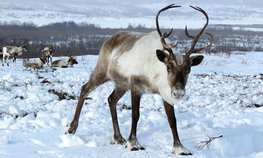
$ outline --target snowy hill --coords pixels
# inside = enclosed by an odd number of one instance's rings
[[[107,97],[114,88],[111,82],[104,84],[89,95],[85,103],[81,116],[78,130],[75,135],[64,135],[67,124],[71,121],[81,87],[88,79],[90,74],[96,63],[97,56],[77,56],[79,64],[67,69],[63,68],[52,71],[47,65],[44,71],[28,71],[21,67],[22,63],[21,59],[14,65],[8,66],[0,66],[0,157],[11,158],[26,157],[30,158],[45,157],[62,158],[60,157],[99,158],[116,157],[135,158],[156,157],[160,158],[175,157],[171,154],[172,144],[172,136],[162,104],[161,98],[157,95],[144,95],[141,101],[141,115],[138,127],[138,138],[146,150],[130,152],[123,146],[110,144],[113,134],[109,108],[107,104]],[[263,158],[263,106],[263,78],[262,69],[263,63],[262,52],[250,52],[246,54],[238,54],[230,56],[212,56],[206,55],[202,64],[192,69],[187,86],[187,97],[175,105],[179,134],[182,142],[193,154],[194,158],[228,157],[243,158]],[[121,131],[126,139],[130,130],[131,119],[130,96],[128,92],[119,102],[117,106]],[[213,140],[206,146],[204,142],[209,140],[209,137],[221,137]]]
[[[175,3],[184,7],[171,12],[168,14],[163,14],[161,19],[162,19],[161,25],[167,27],[172,27],[183,28],[186,24],[193,28],[198,27],[203,24],[202,18],[199,13],[194,12],[188,5],[196,5],[201,7],[206,10],[210,17],[210,24],[263,24],[263,8],[261,0],[232,0],[234,1],[224,0],[218,1],[214,0],[210,1],[206,0],[205,1],[201,0],[196,1],[190,0],[185,1],[181,0],[174,1],[170,0],[166,1],[152,0],[137,1],[129,0],[125,1],[115,0],[100,0],[96,1],[86,0],[62,0],[58,1],[48,0],[43,1],[39,0],[28,0],[24,1],[18,0],[10,0],[8,1],[0,1],[0,22],[7,22],[15,21],[24,22],[32,22],[38,25],[45,25],[50,23],[66,21],[74,21],[78,23],[84,22],[93,23],[102,27],[126,27],[130,24],[135,25],[141,24],[147,27],[155,27],[154,19],[157,11],[161,8],[171,3]]]

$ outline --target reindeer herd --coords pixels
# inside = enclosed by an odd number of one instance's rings
[[[27,69],[43,69],[43,65],[45,64],[50,65],[51,62],[51,67],[60,67],[64,68],[71,67],[75,64],[79,64],[78,63],[75,57],[71,56],[70,55],[68,59],[63,59],[57,60],[52,62],[52,58],[53,54],[55,51],[53,47],[51,46],[47,46],[42,50],[39,58],[38,61],[32,61],[24,59],[23,62],[23,66]],[[6,65],[9,66],[9,58],[11,57],[14,64],[16,62],[16,58],[27,52],[27,47],[24,45],[21,46],[4,46],[2,49],[2,66]]]
[[[137,125],[140,115],[140,101],[143,94],[150,93],[159,94],[162,98],[165,111],[171,131],[172,131],[173,141],[172,154],[191,155],[191,152],[184,147],[181,142],[178,135],[176,119],[174,109],[174,105],[185,96],[185,89],[190,71],[192,66],[200,64],[205,57],[202,55],[193,55],[211,46],[213,40],[213,36],[205,31],[208,25],[209,19],[207,14],[202,8],[189,6],[203,15],[206,20],[205,24],[201,30],[195,35],[191,35],[185,26],[185,33],[192,41],[192,46],[185,50],[185,54],[175,53],[173,48],[177,45],[172,43],[168,38],[171,34],[173,29],[169,32],[162,33],[159,24],[159,15],[163,12],[170,9],[181,7],[174,4],[171,4],[161,9],[157,12],[155,20],[156,24],[156,31],[147,33],[133,32],[117,32],[106,40],[100,48],[97,64],[91,74],[88,82],[82,86],[81,90],[73,118],[68,127],[66,134],[74,134],[77,130],[81,112],[85,99],[88,94],[107,81],[111,81],[115,83],[115,88],[109,96],[108,101],[110,111],[112,120],[113,134],[113,144],[125,144],[129,150],[144,150],[137,137]],[[120,99],[128,90],[131,92],[131,109],[132,117],[130,134],[127,140],[122,136],[119,126],[116,107],[117,103]],[[78,63],[72,59],[62,60],[52,62],[52,56],[55,50],[51,47],[47,47],[42,50],[38,63],[31,63],[25,62],[24,67],[42,68],[43,64],[51,62],[51,66],[56,67],[66,67]],[[13,57],[13,62],[20,55],[27,50],[25,46],[16,47],[14,46],[7,46],[3,48],[3,65],[6,63],[5,58],[10,56]],[[208,42],[207,46],[196,48],[197,42],[203,34],[208,35]]]

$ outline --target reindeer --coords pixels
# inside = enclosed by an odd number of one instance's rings
[[[54,67],[60,67],[64,68],[71,67],[75,64],[78,64],[77,60],[76,59],[76,58],[71,56],[71,57],[68,58],[68,60],[64,59],[57,60],[52,62],[51,66]]]
[[[162,34],[159,25],[158,19],[160,13],[169,9],[180,7],[172,4],[159,10],[156,16],[156,24],[157,30],[149,33],[118,32],[106,40],[101,47],[96,67],[91,74],[89,81],[82,86],[78,102],[76,107],[74,116],[66,132],[73,135],[77,129],[81,111],[85,98],[88,94],[99,86],[108,81],[113,81],[115,84],[115,88],[108,98],[108,101],[112,119],[114,133],[113,138],[114,144],[126,144],[126,147],[131,150],[144,150],[144,147],[141,146],[136,136],[137,130],[137,125],[140,114],[140,100],[143,93],[152,93],[159,94],[163,99],[164,107],[172,133],[174,142],[173,142],[172,154],[188,155],[192,155],[181,143],[178,135],[175,114],[173,105],[185,95],[185,88],[191,68],[191,67],[200,64],[204,57],[203,55],[189,56],[193,53],[196,53],[209,47],[212,43],[212,34],[207,34],[210,36],[208,45],[202,48],[195,48],[197,42],[204,31],[208,24],[208,15],[202,8],[190,6],[194,9],[202,13],[206,19],[206,23],[199,33],[195,36],[189,34],[186,26],[185,30],[186,36],[192,39],[192,44],[189,50],[185,50],[185,55],[174,55],[172,48],[177,45],[171,43],[167,45],[168,38],[172,31]],[[124,139],[120,131],[117,117],[116,104],[119,100],[126,92],[127,90],[131,90],[131,97],[132,119],[130,135],[127,141]]]
[[[47,46],[49,47],[45,47],[41,52],[41,58],[45,58],[48,65],[49,65],[49,60],[52,64],[52,57],[55,50],[54,50],[52,46]]]
[[[3,47],[2,51],[3,57],[2,61],[3,61],[2,65],[3,67],[7,59],[9,59],[10,56],[13,57],[13,62],[15,62],[17,57],[17,56],[21,56],[23,53],[27,51],[27,49],[25,45],[23,45],[18,47],[16,46],[7,46]],[[7,66],[9,66],[9,62],[7,62]]]
[[[27,69],[39,69],[37,70],[42,69],[43,69],[43,65],[45,64],[46,60],[47,59],[43,58],[40,57],[38,62],[28,62],[25,60],[23,60],[23,66]]]

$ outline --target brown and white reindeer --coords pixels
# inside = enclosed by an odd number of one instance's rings
[[[10,55],[13,59],[13,63],[14,61],[15,63],[17,56],[21,56],[23,53],[27,52],[27,49],[25,45],[21,45],[23,46],[4,46],[2,50],[3,57],[2,60],[2,66],[3,64],[3,67],[6,62],[9,67],[9,61],[5,61],[8,59],[9,60]]]
[[[67,59],[62,59],[53,61],[51,65],[53,67],[59,67],[66,68],[71,67],[75,64],[79,64],[78,63],[76,59],[76,57],[71,56]]]
[[[175,45],[166,43],[168,37],[172,32],[162,34],[159,27],[158,17],[160,13],[171,8],[181,7],[173,4],[161,9],[156,16],[156,24],[157,30],[149,33],[118,32],[105,41],[100,50],[96,67],[92,73],[88,82],[82,86],[81,91],[73,119],[70,124],[66,132],[74,134],[77,129],[82,107],[86,96],[97,87],[108,81],[113,81],[115,84],[115,88],[108,98],[109,105],[112,119],[114,133],[113,138],[115,144],[126,144],[126,147],[131,150],[141,150],[145,149],[140,144],[136,136],[137,130],[137,125],[140,114],[140,102],[141,96],[145,93],[152,93],[159,94],[163,99],[164,107],[172,133],[174,142],[172,150],[173,154],[190,155],[192,154],[181,144],[178,134],[175,114],[173,105],[185,95],[185,87],[187,82],[191,67],[200,64],[204,57],[202,55],[190,56],[192,54],[200,51],[210,46],[213,39],[211,34],[207,34],[210,36],[208,46],[201,48],[195,48],[197,41],[203,33],[208,24],[208,16],[204,10],[198,7],[190,6],[194,9],[202,13],[206,18],[206,23],[199,33],[195,36],[189,35],[186,27],[185,31],[186,35],[192,39],[192,45],[189,50],[186,50],[185,54],[179,58],[177,54],[176,57],[172,49]],[[120,131],[117,117],[116,104],[118,101],[129,89],[131,92],[131,97],[132,119],[130,134],[127,143]]]
[[[48,65],[49,65],[49,60],[51,64],[52,62],[52,57],[55,50],[54,49],[52,46],[47,46],[49,47],[45,47],[41,52],[41,57],[42,59],[45,58]]]
[[[29,61],[23,60],[23,65],[27,71],[29,68],[29,70],[32,69],[36,70],[43,69],[43,65],[45,64],[46,60],[46,58],[41,58],[41,56],[37,62],[35,61],[31,62]]]

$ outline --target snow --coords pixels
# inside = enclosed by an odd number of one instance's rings
[[[233,27],[233,30],[244,30],[249,31],[262,32],[263,30],[263,28],[257,28],[249,27],[245,28],[241,27]]]
[[[0,157],[10,158],[25,157],[51,157],[55,158],[68,157],[90,158],[113,157],[139,158],[144,157],[158,157],[162,158],[175,157],[172,153],[172,134],[169,128],[160,96],[148,94],[143,96],[141,102],[141,114],[138,126],[138,141],[147,149],[143,151],[130,151],[123,145],[111,145],[113,132],[109,108],[107,104],[107,97],[113,89],[113,84],[109,82],[99,87],[89,95],[83,106],[78,129],[75,135],[67,135],[63,134],[72,118],[81,87],[88,79],[90,74],[96,63],[97,56],[87,55],[77,57],[79,64],[71,68],[63,68],[53,71],[47,66],[42,71],[26,70],[22,67],[22,60],[18,59],[16,64],[0,67]],[[206,55],[202,65],[192,68],[187,87],[187,96],[175,106],[179,133],[180,138],[185,147],[194,154],[188,157],[201,158],[220,157],[259,158],[263,157],[263,107],[256,107],[263,104],[263,77],[262,73],[263,59],[263,52],[248,52],[250,53],[235,54],[230,56],[224,55]],[[130,94],[126,93],[117,105],[119,122],[122,134],[126,139],[129,134],[131,121]],[[201,142],[220,135],[224,137],[215,139],[209,145],[198,148]],[[60,98],[55,92],[63,92],[65,98]]]

